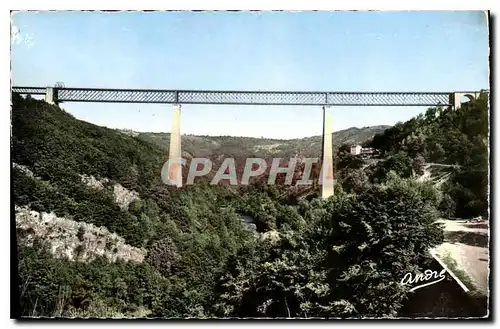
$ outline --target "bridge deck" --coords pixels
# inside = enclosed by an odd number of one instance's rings
[[[451,106],[450,97],[452,93],[446,92],[314,92],[280,91],[227,91],[187,90],[162,90],[126,89],[77,88],[53,88],[54,95],[58,102],[103,102],[126,103],[215,104],[242,105],[259,105],[342,106]],[[20,94],[44,95],[47,89],[43,87],[33,87],[13,86],[12,92]]]

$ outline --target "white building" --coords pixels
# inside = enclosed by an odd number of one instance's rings
[[[374,148],[361,148],[361,154],[366,155],[370,155],[374,154],[375,150]]]
[[[373,148],[366,148],[362,147],[359,145],[354,145],[356,146],[351,146],[350,153],[353,155],[360,155],[364,157],[368,157],[374,155],[376,152],[377,151]]]
[[[351,146],[350,153],[353,155],[359,155],[361,153],[362,147],[359,145],[354,145],[356,146]]]

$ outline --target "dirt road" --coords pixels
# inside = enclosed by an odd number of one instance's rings
[[[488,221],[473,222],[469,222],[461,220],[440,220],[439,222],[444,223],[445,242],[434,249],[437,255],[443,259],[452,259],[456,264],[457,271],[463,271],[470,280],[473,287],[468,287],[469,289],[474,290],[483,295],[488,296],[489,257],[488,248],[488,233],[489,235]],[[456,274],[460,279],[460,274]],[[467,281],[462,283],[467,285]]]

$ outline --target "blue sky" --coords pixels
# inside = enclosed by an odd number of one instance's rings
[[[12,84],[17,85],[50,86],[61,80],[66,86],[84,87],[188,89],[336,91],[434,91],[477,90],[488,87],[488,28],[484,13],[480,12],[448,12],[157,12],[153,13],[127,12],[106,13],[94,12],[27,12],[14,14],[12,21]],[[293,138],[322,134],[321,108],[311,107],[184,105],[182,109],[182,134],[230,135],[283,138]],[[172,105],[67,103],[61,106],[80,119],[114,128],[125,128],[141,131],[170,131]],[[330,108],[333,115],[334,130],[406,121],[426,108],[363,107]]]

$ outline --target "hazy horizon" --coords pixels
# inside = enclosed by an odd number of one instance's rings
[[[218,135],[202,134],[182,133],[181,131],[181,136],[185,136],[206,137],[204,136],[213,137],[224,137],[247,138],[251,138],[260,139],[262,138],[272,140],[298,140],[307,138],[320,137],[323,135],[321,134],[308,136],[295,138],[274,138],[263,136],[256,136],[234,135]],[[170,134],[170,131],[140,131],[124,128],[115,128],[105,127],[107,128],[122,131],[128,131],[136,133],[164,134],[165,133]],[[386,126],[387,128],[392,127],[392,125],[376,125],[372,126],[355,127],[355,126],[333,131],[332,133],[342,132],[351,129],[358,129],[360,130],[370,128]]]

